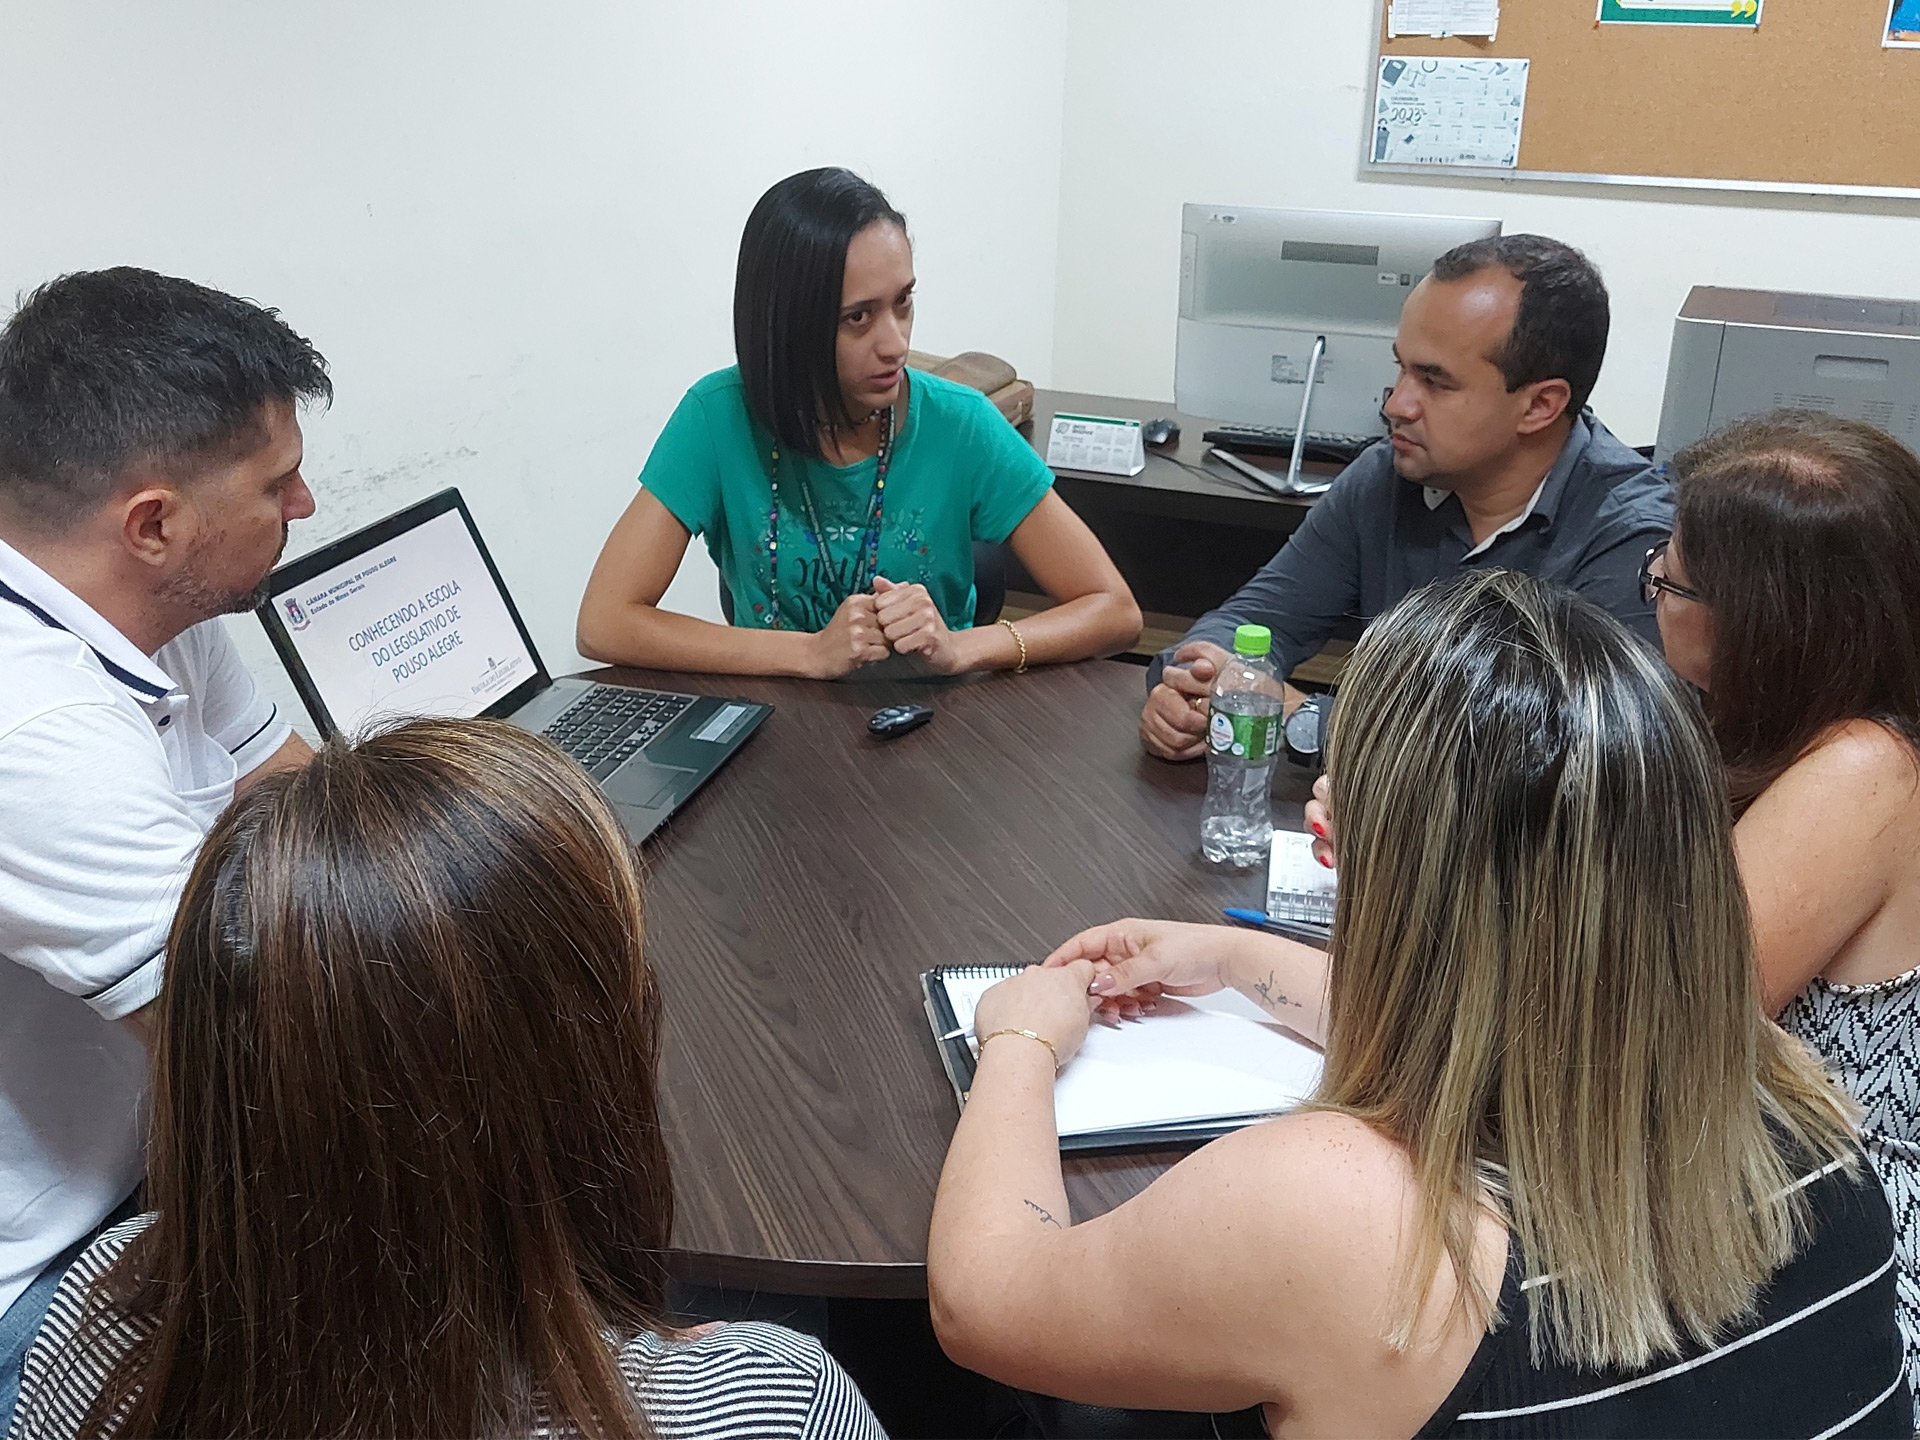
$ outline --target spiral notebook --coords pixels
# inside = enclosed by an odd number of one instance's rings
[[[1300,1104],[1318,1085],[1322,1054],[1234,991],[1209,996],[1180,999],[1163,997],[1155,1014],[1116,1026],[1094,1023],[1080,1051],[1064,1067],[1055,1085],[1056,1124],[1063,1152],[1198,1144]],[[941,967],[921,975],[925,1008],[945,1070],[963,1107],[978,1060],[971,1019],[980,995],[1022,966]]]
[[[1274,830],[1271,843],[1266,912],[1273,919],[1315,926],[1331,932],[1336,891],[1336,872],[1321,865],[1312,853],[1313,837],[1305,832]]]

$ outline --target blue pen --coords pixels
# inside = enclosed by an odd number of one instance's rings
[[[1293,921],[1275,918],[1262,911],[1230,907],[1221,912],[1232,923],[1307,942],[1324,944],[1329,937],[1330,928],[1303,921]]]

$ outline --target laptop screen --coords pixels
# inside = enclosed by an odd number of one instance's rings
[[[545,673],[456,493],[448,491],[283,568],[275,576],[261,615],[322,731],[357,735],[382,720],[424,715],[464,718],[480,715]]]

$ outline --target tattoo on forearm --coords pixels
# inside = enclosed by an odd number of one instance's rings
[[[1283,1008],[1304,1008],[1301,1004],[1276,989],[1277,971],[1270,970],[1269,974],[1265,979],[1255,982],[1253,988],[1261,998],[1262,1002],[1269,1010],[1277,1012]]]
[[[1046,1209],[1029,1199],[1025,1199],[1022,1204],[1035,1213],[1044,1224],[1057,1228],[1062,1228],[1059,1221]]]

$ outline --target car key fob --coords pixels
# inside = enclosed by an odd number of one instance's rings
[[[918,728],[932,719],[935,712],[931,707],[917,704],[900,704],[880,709],[871,716],[868,722],[869,733],[881,738],[893,738]]]

